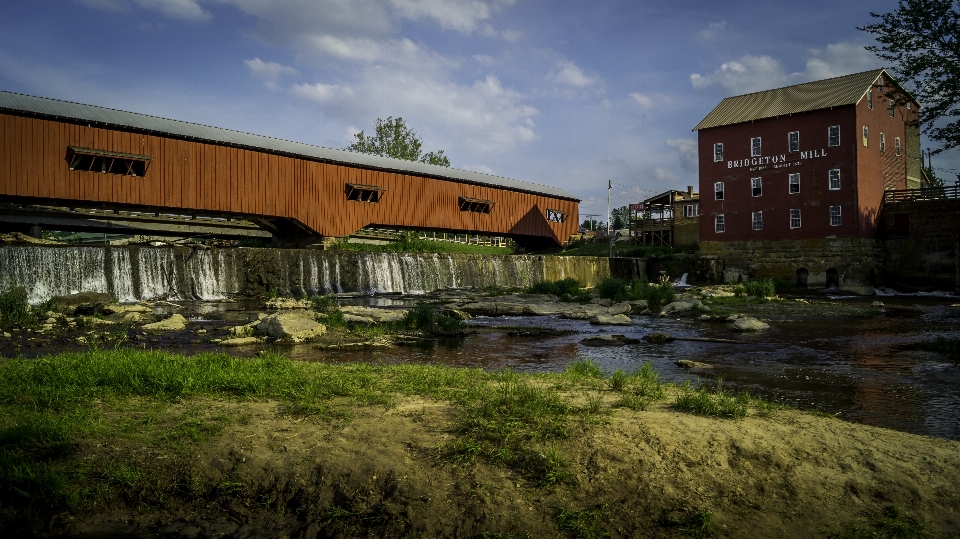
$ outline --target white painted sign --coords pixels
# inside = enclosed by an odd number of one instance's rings
[[[803,160],[816,158],[827,157],[826,149],[819,149],[817,150],[805,151],[799,152],[799,160],[788,162],[786,154],[758,157],[740,160],[731,160],[727,161],[727,165],[728,169],[750,167],[750,172],[767,169],[769,165],[776,169],[801,165]]]

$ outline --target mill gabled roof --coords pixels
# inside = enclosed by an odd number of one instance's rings
[[[694,131],[716,127],[828,108],[856,104],[861,100],[880,75],[884,75],[884,80],[901,87],[883,68],[869,71],[785,87],[725,98],[693,129]]]
[[[10,92],[0,91],[0,113],[5,112],[79,123],[89,125],[223,145],[296,157],[317,161],[343,164],[401,173],[420,175],[463,183],[473,184],[558,198],[579,201],[573,194],[559,188],[482,173],[337,149],[328,148],[222,128],[103,107]]]

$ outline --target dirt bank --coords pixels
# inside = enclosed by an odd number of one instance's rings
[[[32,523],[34,534],[74,534],[102,537],[112,534],[187,537],[246,536],[331,537],[645,537],[675,537],[711,533],[718,537],[824,537],[859,525],[872,530],[871,517],[889,505],[898,507],[926,527],[928,537],[960,536],[960,443],[867,427],[789,410],[737,420],[702,417],[672,409],[669,399],[640,412],[611,407],[613,395],[603,395],[601,421],[556,446],[569,471],[569,478],[551,487],[539,485],[523,473],[483,460],[459,460],[446,457],[442,448],[454,438],[458,409],[448,402],[414,397],[400,398],[389,408],[370,406],[352,409],[350,419],[331,422],[289,417],[278,402],[233,402],[197,400],[176,405],[162,415],[172,417],[187,410],[202,410],[205,418],[234,418],[218,434],[178,457],[149,450],[132,439],[103,446],[89,440],[83,451],[89,463],[125,459],[136,453],[138,461],[167,462],[157,480],[187,482],[156,496],[144,492],[139,500],[126,496],[77,513],[66,512]]]

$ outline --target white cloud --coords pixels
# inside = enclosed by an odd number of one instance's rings
[[[491,1],[471,0],[390,0],[391,5],[403,16],[409,19],[431,18],[438,22],[442,28],[455,30],[465,33],[470,33],[477,29],[479,22],[489,19],[494,12],[513,4],[516,0],[495,0]]]
[[[696,139],[668,139],[666,143],[668,147],[676,148],[681,167],[684,172],[693,173],[698,173],[699,169],[698,164],[698,148]]]
[[[681,184],[683,182],[683,178],[672,170],[662,166],[654,166],[649,169],[649,172],[652,177],[656,178],[657,182],[655,183],[667,183],[677,185]],[[668,186],[663,189],[666,190]]]
[[[299,76],[298,71],[294,68],[273,62],[264,62],[259,58],[255,58],[251,60],[244,60],[244,62],[253,75],[263,80],[265,85],[272,89],[278,89],[277,82],[282,76]]]
[[[500,36],[505,40],[509,42],[516,42],[521,39],[523,35],[522,31],[516,30],[507,29],[500,32]]]
[[[860,44],[842,42],[828,45],[825,49],[813,49],[809,51],[810,58],[806,61],[805,70],[801,72],[788,73],[777,60],[767,55],[759,56],[746,55],[734,61],[725,62],[711,74],[703,75],[696,73],[690,75],[691,85],[699,90],[717,86],[731,95],[735,95],[764,90],[854,73],[880,67],[880,62]]]
[[[424,126],[444,131],[448,138],[453,138],[480,151],[507,151],[518,145],[536,140],[531,118],[540,113],[537,109],[522,103],[523,96],[517,92],[503,87],[497,78],[489,76],[469,86],[422,76],[402,69],[388,69],[379,65],[365,70],[354,83],[331,84],[321,83],[297,85],[291,89],[294,94],[312,101],[320,106],[326,116],[343,118],[351,121],[355,118],[369,118],[364,124],[372,124],[373,117],[400,116],[410,120],[411,125]]]
[[[634,92],[629,94],[633,100],[647,109],[650,109],[659,104],[669,104],[673,103],[673,99],[668,96],[661,94],[645,94]]]
[[[720,34],[726,31],[728,26],[726,20],[722,21],[709,23],[708,27],[697,33],[697,38],[704,41],[714,40]]]
[[[485,165],[479,164],[470,164],[457,168],[462,168],[462,169],[476,172],[494,175],[495,173],[493,169]]]
[[[160,12],[168,17],[190,21],[203,21],[210,18],[211,14],[203,9],[195,0],[131,0],[135,3],[144,8]],[[127,0],[80,0],[91,8],[118,11],[128,11],[132,8]]]
[[[494,58],[488,55],[478,54],[473,56],[473,59],[479,63],[486,65],[491,65],[495,63]]]
[[[866,50],[863,44],[847,42],[843,42],[829,45],[824,49],[816,49],[809,51],[813,57],[807,61],[805,75],[810,80],[817,80],[845,75],[882,67],[882,62],[872,53]]]
[[[584,88],[595,84],[599,81],[599,77],[595,76],[588,76],[573,61],[559,61],[555,70],[550,73],[548,77],[550,80],[558,84],[569,86],[576,88]]]

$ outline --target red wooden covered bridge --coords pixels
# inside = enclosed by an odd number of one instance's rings
[[[562,189],[469,171],[326,148],[231,130],[100,107],[0,91],[0,227],[14,229],[26,226],[58,229],[65,215],[54,208],[97,213],[88,228],[120,231],[133,220],[140,220],[140,230],[153,226],[158,231],[219,230],[257,226],[284,245],[305,245],[319,242],[325,237],[344,237],[368,226],[513,237],[520,245],[536,248],[562,245],[578,227],[578,199]],[[205,222],[163,224],[161,216],[209,219]]]

